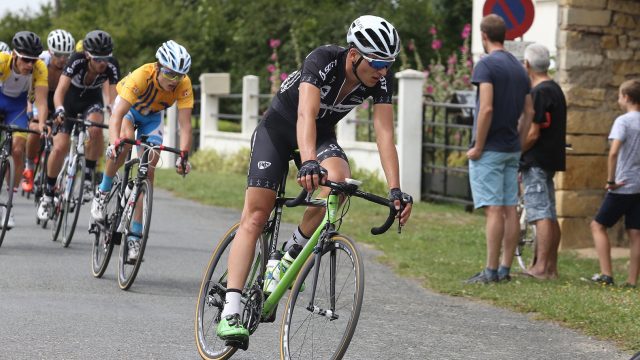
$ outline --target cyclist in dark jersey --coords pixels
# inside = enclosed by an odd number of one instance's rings
[[[65,114],[74,118],[79,114],[85,115],[88,120],[99,123],[103,122],[103,87],[108,87],[107,109],[110,109],[116,97],[116,85],[120,77],[118,61],[112,56],[113,45],[111,35],[98,29],[88,33],[83,40],[84,53],[74,53],[69,60],[60,79],[54,95],[55,112],[53,117],[58,122],[65,122],[54,139],[54,146],[48,162],[47,177],[47,185],[37,211],[38,219],[47,220],[53,193],[53,188],[66,156],[69,150],[70,134],[73,125],[72,121],[64,121]],[[95,169],[96,163],[104,148],[102,129],[93,127],[89,129],[90,137],[85,150],[86,161],[85,186],[85,201],[91,200],[93,196],[93,185],[90,180],[92,173]]]
[[[247,343],[249,332],[242,326],[240,314],[240,295],[248,273],[256,242],[275,203],[276,191],[292,154],[299,148],[302,163],[297,178],[299,184],[309,191],[315,190],[324,176],[333,181],[343,181],[350,173],[347,157],[337,142],[334,126],[355,107],[371,96],[374,102],[374,120],[378,147],[382,164],[390,190],[390,198],[395,200],[398,209],[403,202],[406,206],[400,217],[400,223],[405,224],[411,213],[411,198],[400,190],[398,158],[393,136],[392,75],[390,68],[400,50],[399,37],[394,27],[384,19],[374,16],[361,16],[352,23],[347,34],[348,49],[332,45],[318,47],[305,58],[301,69],[289,75],[253,135],[251,156],[244,207],[239,228],[231,247],[228,266],[228,286],[225,305],[216,333],[223,339]],[[302,246],[322,220],[324,213],[323,208],[308,208],[294,236],[285,246],[290,246],[295,242]],[[320,197],[328,197],[329,190],[322,187]]]

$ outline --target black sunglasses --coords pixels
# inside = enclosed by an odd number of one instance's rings
[[[22,60],[23,62],[28,63],[34,63],[39,59],[35,58],[27,57],[17,54],[18,58]]]

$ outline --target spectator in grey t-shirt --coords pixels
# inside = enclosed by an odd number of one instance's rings
[[[600,272],[592,277],[592,281],[612,286],[614,282],[611,261],[610,244],[606,229],[613,226],[624,214],[625,218],[625,225],[630,241],[630,262],[627,281],[624,287],[636,287],[638,276],[640,272],[640,79],[626,81],[620,87],[618,101],[621,108],[627,112],[615,120],[609,136],[611,142],[608,160],[607,182],[605,186],[607,193],[595,218],[590,225],[597,253],[599,258]]]

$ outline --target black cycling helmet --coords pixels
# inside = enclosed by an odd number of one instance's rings
[[[100,30],[95,30],[88,33],[85,37],[83,41],[83,49],[93,56],[110,56],[112,52],[113,48],[112,38],[107,32]]]
[[[20,31],[15,34],[12,40],[12,46],[15,51],[19,54],[23,56],[31,57],[36,58],[42,53],[43,47],[40,38],[35,33],[28,31]]]

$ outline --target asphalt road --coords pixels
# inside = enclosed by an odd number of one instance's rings
[[[35,225],[35,210],[32,203],[17,195],[15,209],[17,227],[9,231],[0,250],[0,359],[198,359],[193,332],[195,304],[201,276],[214,245],[225,230],[239,218],[238,212],[203,205],[175,198],[165,191],[155,190],[152,228],[140,273],[129,292],[120,290],[116,284],[116,255],[102,279],[93,278],[90,271],[90,244],[87,229],[89,216],[87,205],[83,208],[76,235],[68,249],[50,240],[50,229],[44,230]],[[376,261],[377,251],[360,245],[365,254],[365,300],[357,330],[345,359],[628,359],[631,354],[617,350],[613,344],[593,339],[549,322],[533,321],[525,314],[514,313],[482,303],[436,294],[422,288],[415,282],[397,277],[386,267]],[[262,324],[252,337],[249,350],[235,354],[234,359],[277,359],[278,319],[275,324]]]

